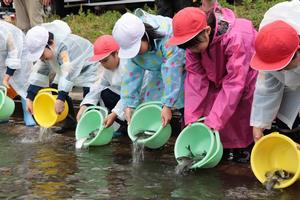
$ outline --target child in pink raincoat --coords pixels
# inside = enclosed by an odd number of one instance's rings
[[[254,43],[256,32],[251,22],[245,19],[236,18],[234,14],[230,9],[222,8],[216,3],[212,9],[206,13],[200,9],[191,7],[183,9],[176,14],[173,19],[173,32],[174,36],[170,38],[169,45],[177,45],[181,48],[186,49],[186,66],[187,74],[184,85],[185,96],[184,100],[185,114],[184,112],[185,124],[189,124],[195,122],[201,117],[206,117],[204,123],[212,129],[219,131],[224,148],[233,149],[233,160],[240,162],[245,162],[249,160],[250,152],[245,148],[253,143],[252,130],[249,123],[250,119],[251,107],[256,80],[257,72],[250,67],[250,61],[254,51]]]

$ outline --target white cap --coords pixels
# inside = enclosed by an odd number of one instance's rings
[[[293,27],[298,33],[299,36],[300,34],[300,1],[298,0],[294,0],[290,1],[286,1],[281,3],[276,4],[268,10],[267,11],[264,15],[264,17],[260,24],[259,30],[260,29],[264,26],[278,20],[281,20],[287,23]]]
[[[29,53],[29,59],[33,61],[37,61],[42,55],[47,44],[49,36],[49,33],[46,28],[45,28],[41,26],[35,26],[28,31],[26,35],[26,43]]]
[[[122,15],[120,19],[118,19],[114,26],[112,33],[115,39],[120,46],[120,49],[118,54],[120,58],[132,58],[136,56],[139,52],[141,44],[141,40],[145,32],[145,27],[142,20],[140,19],[136,16],[130,13],[124,13],[126,14]]]

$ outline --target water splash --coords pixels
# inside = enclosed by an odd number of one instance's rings
[[[81,138],[77,140],[75,146],[76,150],[84,149],[88,147],[83,145],[85,144],[85,142],[90,138],[87,137],[83,137],[85,138]]]
[[[137,164],[142,161],[144,160],[144,145],[143,143],[139,143],[138,140],[135,140],[132,144],[132,157],[133,161],[132,159],[133,164]]]
[[[55,137],[51,129],[45,128],[40,127],[38,131],[36,131],[36,129],[32,131],[27,131],[23,134],[19,136],[21,137],[18,141],[21,143],[26,144],[43,143],[51,141]]]

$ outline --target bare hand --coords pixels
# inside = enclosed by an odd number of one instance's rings
[[[82,114],[86,109],[88,107],[84,105],[82,106],[81,106],[78,112],[76,117],[77,121],[77,123],[80,119]]]
[[[256,143],[260,138],[264,136],[263,133],[264,129],[263,128],[253,127],[253,138]]]
[[[12,1],[13,0],[3,0],[3,3],[6,5],[10,5]]]
[[[117,114],[113,112],[109,114],[104,120],[104,124],[105,128],[107,128],[111,126],[113,124],[117,117]]]
[[[45,6],[46,6],[50,5],[51,1],[52,0],[42,0],[42,4]]]
[[[7,88],[10,88],[9,84],[10,76],[11,75],[5,74],[3,78],[3,83],[2,81],[3,85]]]
[[[125,118],[128,124],[130,123],[132,114],[133,113],[133,109],[129,107],[127,107],[127,109],[126,107],[124,111],[125,113]]]
[[[163,128],[164,127],[171,121],[172,117],[172,112],[171,108],[167,107],[168,106],[163,106],[163,108],[161,112],[162,124]]]
[[[57,99],[55,103],[55,111],[57,114],[61,114],[64,110],[65,105],[64,107],[64,101],[63,101],[59,99]]]
[[[31,100],[27,98],[26,101],[26,109],[29,113],[33,114],[33,104],[32,100]]]

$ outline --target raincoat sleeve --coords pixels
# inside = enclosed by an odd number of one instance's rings
[[[121,98],[116,105],[112,110],[112,112],[116,113],[119,119],[124,120],[125,120],[125,115],[124,111],[125,107],[123,102]]]
[[[6,36],[7,55],[5,62],[6,67],[7,65],[7,70],[6,74],[12,76],[15,70],[21,68],[21,60],[23,48],[23,42],[22,38],[24,37],[14,37],[12,33],[10,32],[8,32],[8,33]]]
[[[180,49],[176,46],[172,46],[165,44],[163,48],[162,49],[162,53],[163,61],[161,69],[162,77],[164,84],[164,90],[165,92],[161,100],[162,104],[168,106],[166,107],[172,108],[177,100],[180,93],[181,88],[183,87],[182,84],[184,76],[183,75],[183,69],[185,61],[185,54],[184,56],[185,51],[181,49]]]
[[[205,98],[207,95],[209,86],[209,82],[204,69],[201,65],[200,60],[200,56],[192,53],[188,49],[186,52],[186,68],[187,72],[184,84],[185,97],[184,100],[184,112],[185,124],[188,124],[197,121],[203,112],[203,108],[205,107],[204,102]]]
[[[101,93],[104,89],[105,88],[105,84],[103,84],[103,80],[101,79],[99,79],[90,89],[89,93],[86,95],[80,105],[80,106],[85,105],[91,104],[93,105],[97,105],[101,97]]]
[[[262,128],[271,128],[272,121],[274,120],[279,110],[283,96],[284,88],[284,84],[278,80],[275,76],[268,72],[259,72],[258,78],[256,84],[256,88],[254,92],[254,96],[252,106],[250,122],[251,126]]]
[[[140,90],[141,90],[144,73],[145,70],[134,62],[131,58],[127,63],[127,68],[128,69],[124,70],[124,75],[122,79],[121,90],[121,98],[124,104],[124,107],[129,107],[134,108],[138,106],[140,99]]]
[[[63,101],[65,100],[68,94],[72,89],[74,85],[74,80],[78,75],[78,69],[76,68],[80,66],[74,66],[74,62],[73,64],[72,62],[69,50],[66,46],[65,46],[60,49],[58,60],[60,65],[60,75],[58,79],[58,91],[59,91],[58,95],[58,99],[62,100]]]
[[[205,123],[207,125],[211,128],[218,130],[222,129],[231,117],[235,111],[243,94],[246,83],[248,72],[250,69],[249,65],[251,57],[251,51],[245,48],[245,45],[240,37],[235,37],[228,41],[225,51],[225,56],[228,58],[226,66],[227,73],[224,77],[222,81],[222,87],[217,96],[215,100],[212,108],[210,112],[206,118]]]

